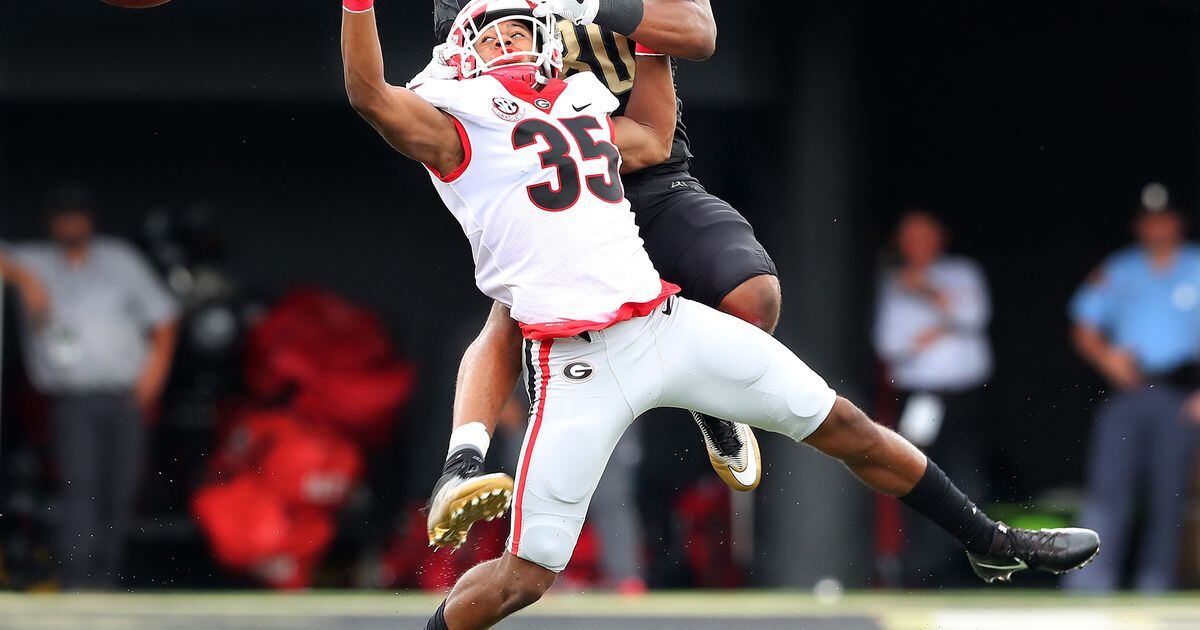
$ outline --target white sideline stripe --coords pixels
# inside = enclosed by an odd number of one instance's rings
[[[1012,630],[1016,628],[1023,630],[1064,630],[1068,628],[1077,628],[1091,630],[1109,630],[1137,628],[1148,628],[1153,622],[1153,618],[1143,615],[1126,615],[1118,613],[1081,608],[1062,608],[1050,610],[1019,610],[1001,611],[985,609],[966,609],[936,612],[932,615],[933,627],[939,630]]]

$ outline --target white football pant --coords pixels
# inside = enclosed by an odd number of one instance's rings
[[[773,337],[750,324],[695,302],[674,296],[649,315],[581,336],[541,341],[524,341],[525,382],[531,399],[530,422],[519,459],[508,549],[512,554],[556,572],[564,570],[573,552],[591,499],[614,448],[632,420],[654,407],[672,407],[693,410],[803,440],[820,425],[833,407],[836,395],[823,379]]]

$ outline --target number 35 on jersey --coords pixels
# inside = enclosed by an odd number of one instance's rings
[[[467,162],[451,174],[436,174],[441,183],[453,183],[457,189],[486,187],[490,195],[504,195],[515,171],[520,173],[529,203],[542,211],[561,212],[589,202],[620,203],[625,196],[619,175],[621,157],[613,141],[613,129],[609,114],[619,106],[617,100],[592,74],[581,73],[565,81],[554,81],[539,92],[523,84],[498,77],[486,76],[464,81],[435,81],[416,87],[415,92],[455,118],[468,153]],[[508,182],[473,173],[470,185],[461,179],[471,169],[508,173]]]
[[[552,121],[535,118],[522,121],[513,129],[513,148],[518,151],[545,144],[546,148],[538,153],[542,167],[555,170],[554,178],[550,181],[529,185],[527,189],[530,200],[541,209],[554,212],[570,209],[578,202],[585,189],[588,194],[608,203],[618,203],[625,197],[619,175],[620,163],[619,151],[613,143],[611,121],[606,117],[603,124],[594,116],[580,116]],[[592,160],[603,160],[604,172],[599,174],[581,174],[581,164]],[[597,138],[596,131],[607,134],[606,140]],[[566,131],[574,142],[568,141]]]
[[[490,75],[459,81],[430,81],[413,91],[454,118],[466,153],[465,163],[449,173],[430,172],[437,190],[471,242],[476,264],[476,282],[484,293],[512,308],[512,316],[525,324],[588,318],[607,313],[608,305],[636,302],[659,295],[661,284],[645,253],[619,177],[621,161],[610,114],[619,107],[618,99],[591,73],[579,73],[564,80],[554,79],[539,92],[525,84]]]

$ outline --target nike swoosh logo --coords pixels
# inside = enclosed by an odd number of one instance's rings
[[[581,106],[576,106],[572,105],[573,109],[577,112],[581,112],[591,106],[591,103]]]
[[[673,301],[668,297],[665,307],[660,311],[665,315],[671,315],[673,311]]]
[[[981,567],[990,569],[1001,570],[1020,570],[1027,569],[1028,565],[1023,560],[1017,559],[1016,564],[1004,565],[992,565],[977,561],[976,564]]]
[[[731,467],[729,467],[730,472],[735,479],[744,486],[750,486],[754,484],[758,476],[756,457],[751,456],[744,471],[740,473]]]

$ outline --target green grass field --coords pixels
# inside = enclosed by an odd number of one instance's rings
[[[997,590],[991,593],[853,593],[834,599],[818,600],[809,593],[792,591],[688,592],[658,593],[632,598],[611,595],[556,593],[498,628],[546,630],[550,628],[639,630],[776,629],[792,628],[913,630],[917,629],[1014,630],[1200,629],[1200,595],[1085,597],[1070,597],[1050,591]],[[321,592],[286,595],[251,593],[227,594],[80,595],[0,594],[0,628],[7,630],[195,630],[290,629],[361,630],[421,628],[441,597],[414,593]]]

